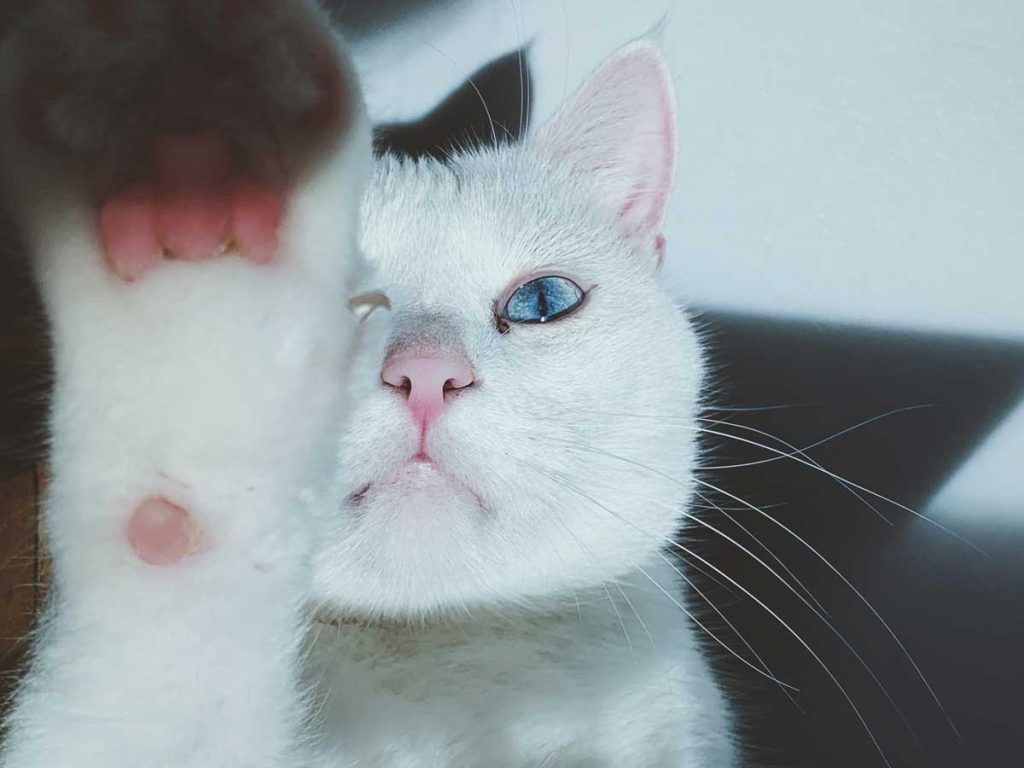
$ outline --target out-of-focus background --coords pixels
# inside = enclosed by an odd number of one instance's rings
[[[668,279],[707,330],[716,376],[716,432],[708,478],[723,489],[707,519],[754,547],[758,538],[814,592],[836,633],[728,543],[698,536],[704,554],[775,608],[837,676],[892,766],[1018,766],[1024,745],[1019,724],[1024,638],[1024,189],[1024,4],[1010,0],[897,0],[862,3],[702,0],[336,0],[334,11],[353,45],[383,149],[430,154],[490,136],[490,117],[510,141],[546,118],[589,70],[619,45],[656,28],[676,77],[682,142],[677,187],[668,221]],[[704,580],[702,589],[760,651],[779,677],[802,688],[794,703],[724,658],[718,662],[741,718],[749,766],[868,766],[885,764],[843,694],[786,629],[735,590]],[[0,423],[16,425],[0,453],[13,466],[45,364],[0,375]],[[27,613],[40,597],[24,587],[42,577],[38,563],[14,564],[18,575],[0,574],[4,612]],[[0,286],[3,329],[31,326],[31,296],[11,280]],[[3,330],[0,355],[4,361],[44,358],[25,334]],[[43,478],[37,471],[0,488],[0,502],[33,498]],[[3,538],[36,536],[12,515],[6,506]]]

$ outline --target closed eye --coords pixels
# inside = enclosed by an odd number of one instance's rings
[[[500,318],[508,323],[521,324],[539,324],[552,322],[572,314],[582,306],[586,298],[586,292],[575,282],[567,277],[559,275],[544,275],[529,280],[522,284],[511,293],[500,313]]]

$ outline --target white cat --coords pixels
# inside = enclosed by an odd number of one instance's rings
[[[381,161],[364,206],[364,245],[377,272],[361,286],[385,291],[392,311],[370,313],[355,357],[345,300],[363,271],[355,254],[356,204],[369,156],[368,130],[347,69],[311,2],[52,0],[34,8],[2,50],[4,176],[35,263],[53,325],[56,356],[51,490],[45,513],[55,569],[55,594],[9,723],[1,764],[9,768],[216,766],[728,766],[735,762],[730,716],[681,607],[681,584],[663,545],[674,536],[689,497],[702,363],[696,336],[659,281],[660,226],[675,167],[675,117],[670,80],[657,48],[642,40],[615,54],[528,145],[462,155],[447,165]],[[316,616],[303,653],[304,602]],[[382,301],[365,293],[357,310]]]
[[[553,120],[525,145],[460,154],[446,163],[380,161],[364,207],[363,247],[377,271],[369,285],[388,295],[391,311],[369,314],[354,374],[353,417],[340,454],[345,501],[318,556],[314,574],[319,626],[312,631],[306,679],[320,696],[320,729],[355,765],[448,768],[555,766],[650,768],[735,764],[731,718],[680,604],[683,584],[664,546],[675,536],[688,501],[703,364],[697,337],[659,279],[664,246],[660,229],[674,173],[677,123],[670,77],[658,47],[643,39],[620,50],[599,68]]]

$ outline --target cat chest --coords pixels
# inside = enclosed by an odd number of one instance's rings
[[[346,759],[356,759],[360,765],[422,765],[437,768],[463,768],[585,763],[595,744],[611,739],[630,740],[629,723],[662,721],[666,711],[678,709],[665,703],[675,695],[667,681],[667,670],[658,668],[654,657],[641,664],[621,656],[618,647],[587,647],[490,638],[487,643],[455,642],[428,644],[424,638],[370,638],[364,637],[336,637],[329,650],[322,648],[315,657],[320,690],[329,691],[323,726],[344,742]]]

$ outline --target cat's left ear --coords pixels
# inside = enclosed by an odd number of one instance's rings
[[[585,184],[595,191],[597,203],[616,219],[623,235],[638,251],[655,257],[660,267],[664,256],[662,229],[668,200],[674,180],[677,146],[675,99],[670,73],[662,51],[653,39],[643,38],[623,47],[602,63],[554,117],[540,129],[534,140],[536,147],[554,161],[569,163],[573,173],[586,177]]]

